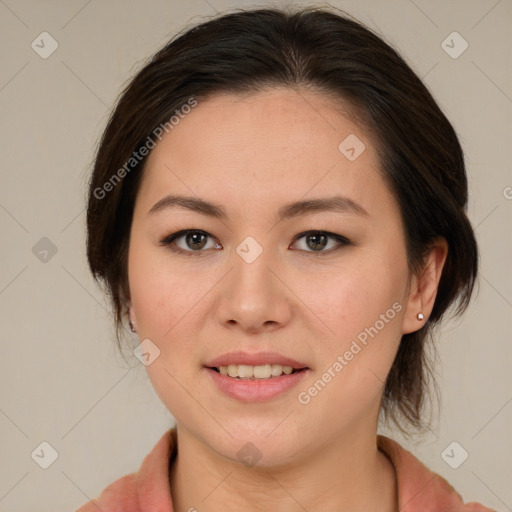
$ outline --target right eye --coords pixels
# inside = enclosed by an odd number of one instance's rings
[[[202,254],[204,248],[208,249],[215,248],[223,248],[218,244],[216,244],[212,247],[206,247],[208,237],[212,238],[209,233],[199,230],[188,229],[184,230],[181,230],[166,237],[160,241],[160,245],[168,246],[173,251],[180,254],[185,254],[188,256],[198,256]],[[181,241],[181,246],[177,243]]]

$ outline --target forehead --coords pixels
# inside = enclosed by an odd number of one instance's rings
[[[221,201],[229,201],[234,205],[239,197],[241,206],[272,198],[280,204],[309,195],[323,196],[335,190],[369,206],[387,191],[380,175],[379,159],[372,141],[372,134],[358,122],[351,107],[324,94],[304,90],[276,89],[247,94],[219,94],[200,102],[166,134],[148,156],[139,194],[149,201],[155,201],[171,191],[209,197],[213,194]]]

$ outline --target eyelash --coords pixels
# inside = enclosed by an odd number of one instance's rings
[[[184,250],[176,246],[174,243],[177,239],[192,233],[201,234],[211,237],[213,236],[204,231],[195,229],[184,229],[167,236],[160,241],[160,245],[169,247],[173,252],[189,256],[203,256],[206,251],[202,250],[197,251],[189,250]],[[352,245],[352,242],[345,237],[332,232],[316,230],[310,230],[298,234],[294,238],[292,243],[294,243],[308,235],[315,234],[323,234],[339,243],[338,247],[333,248],[327,251],[315,251],[307,250],[302,252],[310,253],[314,255],[319,254],[329,254],[336,251],[344,246]]]

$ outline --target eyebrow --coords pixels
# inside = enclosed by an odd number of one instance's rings
[[[369,216],[369,212],[358,203],[349,198],[337,195],[332,197],[324,198],[318,198],[294,202],[283,206],[278,211],[277,217],[279,221],[290,218],[312,213],[328,211],[335,211],[343,213],[355,214],[359,216],[365,217]],[[161,199],[149,210],[148,215],[154,214],[170,208],[181,208],[190,210],[206,216],[213,217],[222,220],[227,219],[227,214],[225,209],[220,205],[206,201],[196,197],[179,195],[167,195]]]

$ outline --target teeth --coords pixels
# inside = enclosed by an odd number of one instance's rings
[[[218,367],[220,374],[230,376],[228,377],[246,379],[250,378],[261,379],[268,379],[268,378],[281,376],[283,373],[287,375],[292,374],[293,368],[289,366],[284,366],[277,364],[265,364],[256,366],[248,365],[231,365]]]

